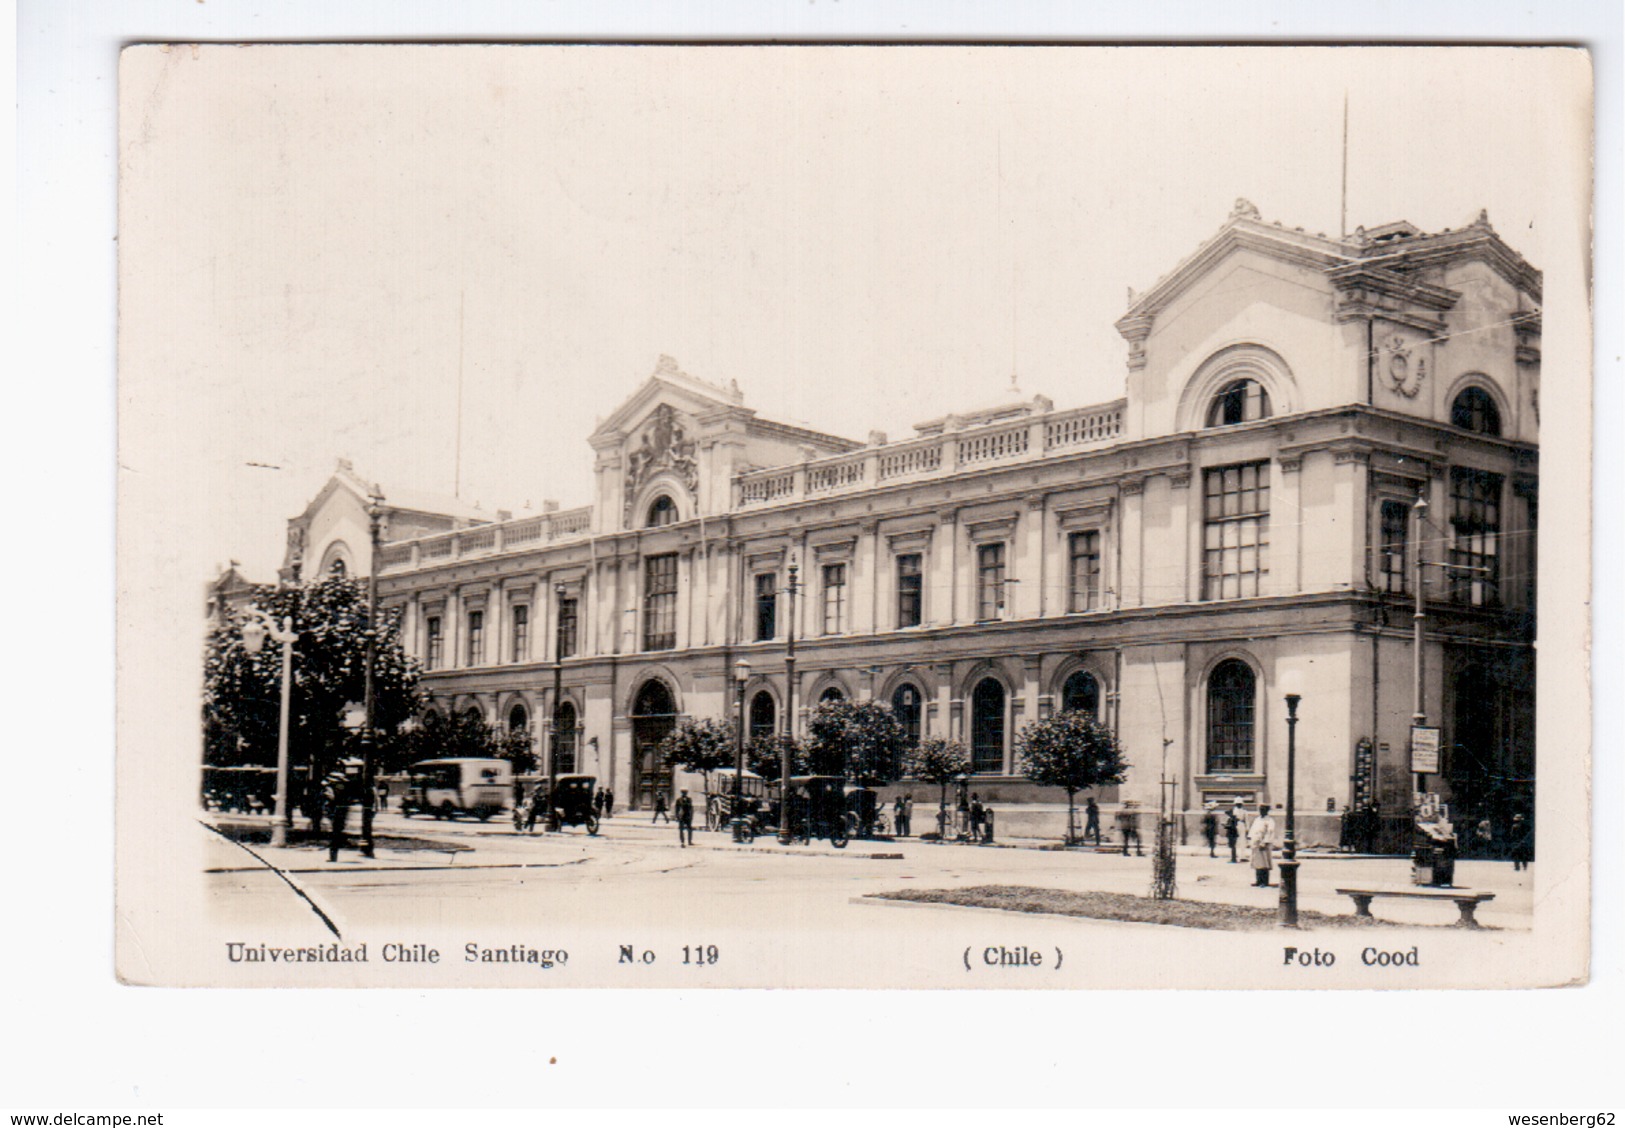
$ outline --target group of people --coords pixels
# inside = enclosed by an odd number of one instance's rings
[[[1245,805],[1238,797],[1229,809],[1221,813],[1218,803],[1209,802],[1204,805],[1202,832],[1209,848],[1209,857],[1217,857],[1217,844],[1221,828],[1230,854],[1229,863],[1239,864],[1238,846],[1244,835],[1249,849],[1249,862],[1255,873],[1255,886],[1266,887],[1270,886],[1270,874],[1274,864],[1273,853],[1277,843],[1277,827],[1268,805],[1260,805],[1257,816],[1248,822]]]

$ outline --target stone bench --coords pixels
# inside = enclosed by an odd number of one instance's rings
[[[1350,896],[1356,906],[1355,916],[1374,919],[1370,909],[1371,901],[1378,897],[1391,897],[1424,900],[1447,900],[1455,902],[1460,913],[1459,927],[1474,929],[1479,927],[1475,917],[1476,908],[1481,904],[1494,899],[1496,894],[1479,892],[1464,889],[1390,888],[1337,888],[1337,894]]]

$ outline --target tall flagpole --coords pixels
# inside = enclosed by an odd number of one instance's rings
[[[460,497],[461,448],[463,428],[464,329],[464,314],[466,291],[461,291],[460,295],[459,310],[459,348],[457,394],[454,478],[454,497]]]
[[[1342,166],[1340,237],[1346,237],[1348,233],[1347,220],[1348,166],[1348,94],[1345,90],[1343,113]]]

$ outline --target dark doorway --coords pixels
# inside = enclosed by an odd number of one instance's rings
[[[657,792],[669,793],[672,781],[671,767],[659,756],[658,747],[675,726],[677,718],[675,701],[668,686],[657,678],[644,683],[635,697],[631,718],[633,739],[631,793],[627,798],[633,809],[649,809]]]

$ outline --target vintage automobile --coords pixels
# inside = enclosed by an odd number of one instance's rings
[[[864,787],[853,787],[846,791],[845,799],[847,827],[850,837],[867,839],[886,834],[889,828],[888,823],[875,791]]]
[[[552,804],[557,830],[569,826],[584,826],[589,835],[597,835],[599,827],[599,820],[594,801],[597,791],[596,776],[583,774],[564,774],[556,777],[552,795]]]
[[[423,813],[442,819],[452,819],[467,813],[484,822],[506,808],[511,787],[512,769],[510,762],[499,759],[450,758],[423,761],[411,766],[401,808],[404,816]]]
[[[837,776],[796,776],[789,779],[790,789],[787,805],[790,835],[793,840],[808,842],[815,838],[828,838],[832,846],[844,849],[850,838],[848,826],[844,778]]]
[[[721,769],[711,773],[706,781],[705,816],[705,829],[712,831],[730,829],[733,816],[733,797],[735,773],[733,769]],[[751,836],[761,832],[769,821],[767,798],[767,781],[755,773],[747,771],[739,776],[742,812],[747,821],[747,828]]]

